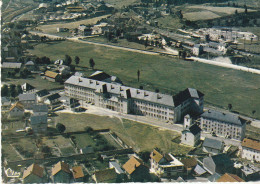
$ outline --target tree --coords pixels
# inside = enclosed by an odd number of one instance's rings
[[[20,69],[18,68],[14,69],[15,74],[16,73],[19,73]]]
[[[236,16],[238,14],[238,10],[236,8],[235,12]]]
[[[148,163],[148,162],[150,158],[150,152],[146,151],[142,152],[139,153],[141,154],[139,154],[141,159],[145,162]]]
[[[139,82],[140,76],[140,70],[137,71],[138,82]]]
[[[77,56],[75,56],[75,64],[78,65],[80,61],[80,58]]]
[[[10,86],[10,93],[11,97],[16,97],[16,85],[12,84]]]
[[[71,64],[72,60],[70,56],[69,55],[65,55],[65,63],[69,66]]]
[[[253,117],[256,112],[256,110],[253,110],[252,113]]]
[[[17,85],[16,87],[16,91],[17,95],[24,93],[23,92],[21,85]]]
[[[232,104],[228,104],[228,109],[230,112],[232,108]]]
[[[9,89],[7,85],[5,83],[1,88],[1,96],[9,96]]]
[[[59,123],[57,123],[56,128],[59,133],[63,133],[66,129],[66,128],[63,124]]]
[[[95,63],[92,57],[91,59],[90,57],[89,64],[93,71],[95,64]]]
[[[248,6],[244,5],[245,10],[245,14],[249,13],[248,12],[247,7]]]

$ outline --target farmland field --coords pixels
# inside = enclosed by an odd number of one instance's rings
[[[145,89],[154,91],[157,87],[163,93],[175,94],[188,87],[196,88],[205,94],[205,102],[225,109],[230,102],[233,106],[233,110],[250,116],[252,111],[255,110],[260,109],[260,100],[259,96],[260,92],[260,76],[246,72],[219,67],[201,63],[184,61],[179,59],[166,57],[167,56],[154,56],[114,49],[100,46],[96,46],[80,43],[76,43],[68,41],[58,43],[52,44],[43,43],[36,46],[33,50],[29,50],[29,52],[38,56],[45,56],[50,57],[53,61],[64,57],[65,53],[69,55],[73,58],[76,56],[80,56],[80,62],[79,66],[89,66],[89,60],[92,56],[95,62],[95,68],[99,70],[103,70],[109,74],[118,76],[127,86],[138,87],[142,85]],[[138,82],[136,73],[139,68],[141,73],[140,78],[140,82]],[[255,115],[256,117],[260,118],[260,113],[257,111]]]
[[[210,11],[198,11],[200,12],[195,12],[185,13],[183,14],[184,18],[185,18],[192,21],[203,20],[207,20],[211,19],[220,18],[220,16]]]

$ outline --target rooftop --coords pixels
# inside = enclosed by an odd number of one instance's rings
[[[41,90],[35,93],[40,97],[42,97],[50,94],[46,89],[42,89],[44,90]]]
[[[17,97],[19,97],[19,101],[35,101],[36,99],[36,95],[34,94],[21,94]]]
[[[50,71],[46,71],[45,74],[45,76],[55,79],[59,74],[55,72]]]
[[[30,175],[32,174],[42,178],[43,177],[44,169],[37,164],[33,164],[31,165],[24,171],[23,175],[23,179],[24,179]]]
[[[154,161],[155,159],[155,162],[159,163],[160,161],[163,157],[163,155],[158,152],[158,151],[154,149],[152,153],[151,152],[150,156]]]
[[[52,174],[53,176],[57,174],[58,172],[62,170],[63,171],[69,174],[71,173],[69,169],[69,165],[64,162],[59,161],[59,162],[52,167]]]
[[[246,120],[237,115],[229,113],[225,113],[217,111],[211,109],[205,112],[201,115],[202,118],[211,119],[221,121],[232,124],[239,125],[241,126],[242,125],[246,123]]]
[[[189,158],[186,158],[181,160],[181,161],[184,165],[184,166],[186,169],[194,167],[197,165],[197,160],[193,157]]]
[[[76,179],[84,177],[84,174],[81,166],[76,166],[72,167],[72,172],[74,179]]]
[[[190,98],[194,98],[198,99],[204,96],[204,94],[197,90],[193,88],[189,88],[185,89],[186,90],[180,92],[176,95],[174,97],[174,102],[175,106],[179,106],[181,104],[185,101],[189,99]]]
[[[260,142],[258,141],[246,138],[243,139],[245,140],[243,140],[241,145],[243,146],[241,147],[245,147],[260,151]]]
[[[16,107],[21,110],[24,110],[24,107],[22,103],[21,102],[17,102],[11,106],[10,111],[14,109]]]
[[[123,166],[123,167],[128,174],[132,174],[136,169],[137,168],[143,164],[143,162],[139,159],[134,156],[132,156]]]
[[[22,63],[7,62],[3,62],[2,64],[2,68],[10,68],[14,69],[17,68],[21,68],[22,64]]]
[[[203,147],[207,147],[216,149],[221,150],[223,145],[224,144],[220,141],[215,139],[208,138],[206,137],[203,144]]]
[[[233,174],[226,173],[218,179],[217,182],[246,182],[238,176]]]
[[[54,93],[56,94],[53,94],[47,97],[47,99],[49,99],[51,101],[57,99],[61,97],[58,93]]]

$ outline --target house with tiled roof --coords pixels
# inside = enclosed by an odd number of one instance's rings
[[[41,90],[37,92],[36,93],[36,97],[38,102],[43,102],[45,98],[49,95],[51,94],[45,89],[44,89],[42,90]]]
[[[184,170],[184,166],[182,162],[181,162],[177,159],[171,154],[169,153],[164,155],[155,149],[151,152],[150,157],[150,163],[151,167],[150,168],[150,172],[156,174],[158,177],[163,178],[173,178],[177,179],[177,176],[182,175]]]
[[[110,168],[108,169],[97,171],[96,170],[92,176],[93,180],[97,183],[115,183],[117,180],[117,173],[116,173],[114,168]]]
[[[186,145],[193,146],[194,146],[199,143],[201,135],[201,131],[200,127],[196,124],[194,124],[192,118],[187,114],[184,118],[184,124],[181,139],[181,143]]]
[[[200,128],[205,132],[218,135],[219,136],[231,139],[239,140],[243,140],[245,136],[246,124],[247,120],[235,114],[227,113],[222,112],[210,109],[209,110],[204,112],[201,116],[200,123]]]
[[[43,183],[45,178],[44,177],[44,169],[37,164],[33,164],[28,167],[28,168],[24,170],[22,180],[23,178],[23,183]]]
[[[38,133],[45,133],[47,130],[47,114],[33,114],[30,118],[30,124],[33,131],[33,132],[37,134]]]
[[[60,74],[52,71],[47,70],[45,73],[45,76],[43,78],[48,80],[52,82],[57,82],[61,81],[61,77]]]
[[[22,90],[24,94],[29,93],[34,93],[36,91],[35,87],[29,84],[29,83],[25,83],[21,85]]]
[[[236,175],[228,173],[226,173],[220,177],[216,182],[245,182],[243,179]]]
[[[189,158],[187,158],[181,159],[181,163],[183,163],[184,167],[185,171],[186,169],[187,174],[189,174],[194,170],[198,163],[196,159],[197,158],[191,157]]]
[[[64,162],[60,161],[52,167],[52,178],[54,183],[69,183],[71,176],[71,172],[69,168],[69,165]]]
[[[149,169],[146,165],[144,165],[143,161],[135,156],[131,156],[131,158],[123,165],[123,169],[124,169],[127,175],[130,180],[130,181],[135,182],[140,182],[149,181],[150,178]]]
[[[19,100],[24,106],[25,109],[32,109],[33,105],[37,104],[37,102],[36,95],[33,93],[29,93],[31,94],[21,94],[18,96]]]
[[[240,151],[241,149],[241,157],[246,159],[248,160],[260,162],[260,143],[259,141],[247,138],[244,138],[244,139],[241,144]]]
[[[22,103],[20,102],[15,102],[17,103],[13,104],[9,110],[9,117],[13,118],[15,117],[19,118],[17,117],[23,117],[24,113],[24,107]]]
[[[234,168],[233,165],[233,161],[225,154],[219,154],[217,155],[212,155],[214,156],[209,155],[209,157],[204,158],[203,161],[203,165],[204,169],[210,173],[210,174],[214,174],[216,172],[220,174],[224,174],[226,172],[233,172]]]
[[[75,182],[84,182],[85,173],[84,175],[83,171],[82,166],[76,166],[72,167],[72,173],[74,181]]]
[[[215,155],[219,154],[223,152],[224,144],[223,142],[216,139],[210,138],[208,138],[206,137],[203,143],[203,151],[207,153],[211,153],[211,154]]]

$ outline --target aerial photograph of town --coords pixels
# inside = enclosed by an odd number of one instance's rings
[[[2,183],[98,183],[193,182],[260,182],[260,0],[1,0],[1,167]]]

